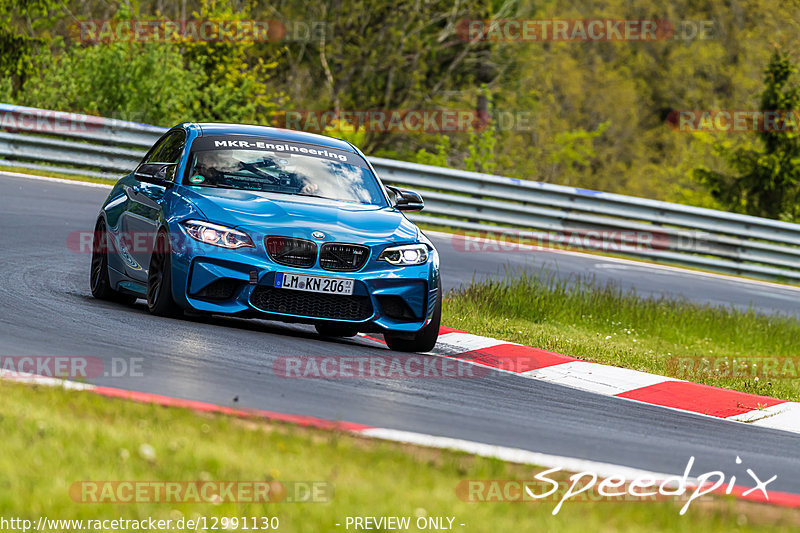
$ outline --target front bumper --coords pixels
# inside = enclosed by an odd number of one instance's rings
[[[439,287],[438,258],[433,250],[427,263],[417,266],[396,267],[375,259],[375,253],[359,272],[339,272],[322,269],[318,265],[311,268],[297,268],[276,264],[258,247],[232,251],[198,243],[186,250],[173,250],[173,296],[185,308],[208,313],[257,317],[288,322],[318,323],[323,322],[341,322],[354,324],[360,331],[391,331],[413,333],[424,327],[431,319]],[[276,272],[284,272],[355,280],[353,297],[326,295],[273,287]]]

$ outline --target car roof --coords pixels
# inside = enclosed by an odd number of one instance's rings
[[[345,141],[327,136],[294,130],[253,125],[218,123],[190,123],[189,127],[196,127],[198,136],[223,135],[251,135],[276,140],[310,144],[352,152],[356,152],[352,145]]]

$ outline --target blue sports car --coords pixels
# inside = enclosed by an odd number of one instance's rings
[[[144,297],[151,313],[166,316],[182,312],[220,314],[313,324],[322,336],[347,337],[362,332],[382,332],[390,349],[411,352],[432,350],[438,335],[441,311],[439,260],[434,246],[402,212],[422,209],[424,203],[417,193],[383,185],[367,159],[354,145],[341,140],[302,132],[247,125],[183,123],[172,128],[153,145],[135,171],[117,182],[101,209],[95,228],[90,281],[93,297],[129,303]]]

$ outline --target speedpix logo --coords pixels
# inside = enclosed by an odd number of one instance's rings
[[[669,498],[682,498],[684,502],[679,514],[684,515],[695,500],[712,493],[731,494],[735,492],[745,497],[755,492],[769,502],[768,485],[778,478],[776,474],[764,481],[750,468],[745,469],[751,481],[751,487],[745,488],[736,485],[737,479],[735,475],[728,477],[721,471],[712,471],[701,474],[695,478],[689,477],[695,461],[694,455],[688,461],[682,476],[672,476],[662,480],[656,479],[652,476],[643,475],[633,479],[627,479],[621,476],[612,476],[604,479],[589,470],[569,475],[569,484],[552,476],[560,472],[562,468],[552,468],[536,473],[532,481],[498,480],[463,480],[456,486],[456,494],[463,501],[472,503],[483,502],[518,502],[551,501],[557,502],[551,514],[557,515],[566,501],[599,502],[623,502],[663,500]],[[741,458],[737,456],[735,461],[737,465],[743,464]]]

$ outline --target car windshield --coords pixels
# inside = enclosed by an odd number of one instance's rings
[[[206,141],[200,146],[207,149],[193,149],[189,163],[188,186],[225,188],[317,197],[340,201],[385,206],[386,199],[376,178],[361,157],[353,153],[330,149],[318,146],[255,141],[232,141],[228,140],[216,141],[217,148]]]

